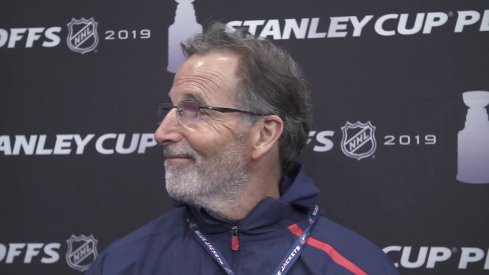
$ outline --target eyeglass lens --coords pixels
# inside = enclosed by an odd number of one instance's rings
[[[200,106],[198,102],[190,101],[181,101],[175,107],[170,103],[162,103],[158,105],[157,114],[157,123],[160,124],[168,113],[174,108],[176,108],[176,115],[179,123],[186,126],[190,126],[198,121],[200,112]]]
[[[198,102],[188,101],[181,101],[177,106],[177,117],[180,123],[183,125],[189,126],[197,122],[199,115],[200,111],[199,104]]]

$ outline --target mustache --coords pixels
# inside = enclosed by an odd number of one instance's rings
[[[174,157],[195,158],[199,155],[198,154],[190,145],[185,143],[180,143],[182,144],[174,144],[166,145],[163,149],[163,154],[165,158]]]

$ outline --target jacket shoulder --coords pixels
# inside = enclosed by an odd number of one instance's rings
[[[367,274],[399,274],[389,257],[378,247],[370,241],[352,230],[340,225],[325,217],[321,216],[312,233],[308,245],[315,247],[322,254],[337,264],[356,274],[362,274],[362,271]]]
[[[116,250],[135,243],[141,242],[148,238],[156,237],[162,234],[168,234],[168,232],[177,228],[182,229],[181,225],[182,226],[186,227],[184,208],[177,208],[153,220],[118,240],[109,246],[107,250]]]
[[[86,274],[87,275],[103,274],[121,274],[116,270],[130,270],[135,267],[128,266],[140,262],[148,252],[159,253],[156,250],[164,249],[171,245],[171,241],[177,238],[177,235],[182,234],[182,229],[186,227],[185,214],[185,209],[182,207],[173,210],[142,226],[131,233],[114,242],[102,252],[92,264]]]

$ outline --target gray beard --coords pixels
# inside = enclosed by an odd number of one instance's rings
[[[218,215],[222,215],[222,209],[231,210],[238,207],[244,185],[248,178],[248,175],[242,153],[244,149],[244,145],[240,138],[236,138],[235,140],[224,147],[218,153],[204,157],[200,155],[190,147],[189,143],[182,143],[165,146],[165,154],[178,154],[188,156],[192,158],[193,162],[184,167],[177,167],[165,164],[165,171],[166,189],[169,195],[175,200],[203,207],[209,211]]]

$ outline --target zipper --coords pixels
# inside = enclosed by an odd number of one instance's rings
[[[238,251],[240,246],[239,242],[238,233],[238,228],[237,226],[233,226],[231,229],[231,247],[233,251]]]

